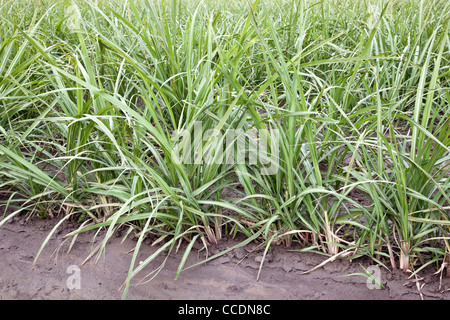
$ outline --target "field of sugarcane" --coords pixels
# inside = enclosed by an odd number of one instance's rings
[[[202,1],[124,0],[118,1],[0,0],[0,196],[1,202],[0,225],[20,214],[61,220],[52,232],[67,218],[79,223],[68,239],[75,239],[78,233],[100,228],[108,230],[98,254],[105,250],[108,240],[120,229],[137,238],[124,293],[126,297],[131,279],[165,250],[174,251],[182,240],[186,245],[176,276],[188,266],[184,263],[195,243],[207,248],[219,242],[224,235],[240,236],[240,247],[254,241],[262,243],[266,254],[274,245],[301,245],[303,250],[351,260],[364,256],[385,268],[416,272],[431,265],[442,271],[450,262],[450,41],[449,33],[450,3],[445,0],[362,0],[354,1],[320,0]],[[161,245],[155,254],[137,264],[136,257],[144,240],[150,237]],[[201,263],[226,253],[230,249],[207,257]]]

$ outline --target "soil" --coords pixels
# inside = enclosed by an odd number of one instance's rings
[[[190,300],[339,300],[360,299],[364,300],[413,299],[437,300],[450,298],[450,277],[434,275],[435,268],[428,268],[418,274],[420,293],[414,280],[401,271],[381,269],[381,279],[385,289],[369,289],[366,277],[345,275],[363,271],[360,266],[369,267],[371,262],[362,258],[351,262],[338,259],[328,263],[307,274],[300,273],[313,269],[329,257],[309,252],[300,253],[294,249],[275,245],[267,255],[258,282],[256,279],[264,250],[256,243],[249,243],[214,260],[183,271],[178,279],[174,280],[177,268],[184,252],[182,248],[177,253],[173,252],[166,256],[162,255],[134,278],[127,299]],[[92,251],[103,238],[104,231],[94,231],[80,234],[69,251],[70,241],[64,241],[67,233],[75,229],[75,223],[64,221],[50,239],[37,261],[33,264],[36,255],[44,240],[60,218],[49,219],[22,216],[11,219],[0,228],[0,299],[28,300],[33,299],[60,300],[99,299],[121,299],[123,282],[126,278],[136,241],[133,235],[126,237],[113,237],[107,245],[105,254],[96,262],[94,257],[83,263]],[[224,238],[218,244],[209,247],[210,254],[237,244],[236,239]],[[205,251],[192,250],[184,266],[192,265],[205,258]],[[158,267],[166,257],[165,267],[150,282],[137,284],[138,281]],[[137,261],[141,261],[156,251],[157,247],[146,243],[141,248]],[[68,281],[74,273],[70,266],[79,267],[79,288],[68,285]]]

